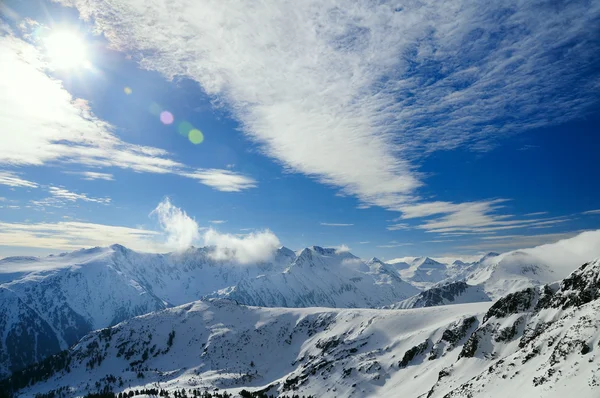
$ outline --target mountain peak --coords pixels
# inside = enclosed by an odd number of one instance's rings
[[[496,257],[499,256],[499,253],[493,252],[489,252],[480,258],[479,262],[482,262],[490,258]]]
[[[385,264],[385,263],[376,257],[372,257],[368,262],[368,264],[374,264],[376,263],[381,264]]]

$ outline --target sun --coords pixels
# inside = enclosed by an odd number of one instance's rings
[[[71,69],[83,67],[88,64],[86,47],[84,42],[80,36],[73,32],[69,31],[59,31],[51,34],[44,41],[47,55],[52,65],[58,69]]]

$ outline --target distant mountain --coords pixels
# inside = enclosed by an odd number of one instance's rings
[[[474,285],[470,285],[464,282],[458,281],[427,289],[414,296],[384,308],[399,309],[419,308],[455,304],[471,303],[491,301],[491,299],[485,292],[481,286]]]
[[[376,259],[367,264],[350,253],[314,246],[303,250],[289,267],[285,271],[242,280],[231,288],[212,295],[212,297],[230,298],[241,304],[270,307],[311,307],[358,308],[373,308],[388,305],[416,294],[419,290],[401,279],[395,270]]]
[[[495,298],[531,286],[536,286],[555,281],[560,278],[552,268],[536,255],[522,251],[514,251],[501,256],[492,256],[486,255],[481,260],[465,270],[462,276],[466,282],[472,285],[482,285],[485,291],[491,296]]]
[[[69,386],[63,392],[67,398],[106,388],[118,392],[159,385],[172,392],[176,389],[221,390],[237,395],[241,389],[266,392],[276,396],[281,393],[322,397],[346,396],[409,397],[477,397],[502,398],[508,395],[541,398],[557,398],[576,394],[581,398],[597,398],[599,368],[596,360],[600,333],[600,259],[583,265],[560,282],[521,290],[503,297],[494,303],[463,304],[404,310],[334,309],[313,308],[299,309],[244,307],[223,299],[192,303],[128,320],[112,328],[90,333],[71,349],[15,374],[12,379],[0,383],[0,390],[18,389],[18,396],[28,397]]]
[[[447,279],[450,275],[449,270],[447,265],[439,262],[428,257],[421,257],[415,259],[410,263],[410,267],[398,271],[403,279],[420,288],[425,289],[431,287],[437,283]]]

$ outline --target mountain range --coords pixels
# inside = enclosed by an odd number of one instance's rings
[[[562,281],[511,293],[494,302],[449,305],[406,310],[247,307],[226,299],[213,299],[195,302],[134,318],[114,327],[90,333],[70,349],[14,374],[0,386],[6,389],[18,388],[22,397],[59,390],[66,385],[74,395],[102,388],[127,390],[139,386],[158,386],[165,389],[225,390],[235,394],[243,389],[264,391],[273,395],[287,393],[318,396],[389,396],[432,397],[503,397],[507,394],[531,397],[561,397],[575,392],[581,397],[597,397],[600,375],[597,353],[600,337],[600,259],[583,265]]]
[[[365,261],[347,251],[312,246],[296,252],[283,247],[275,251],[268,261],[246,264],[215,256],[211,247],[188,249],[182,252],[158,254],[136,252],[119,245],[81,250],[48,257],[11,257],[0,260],[0,376],[12,376],[8,385],[14,386],[30,372],[52,369],[51,381],[37,384],[22,396],[53,390],[72,382],[76,387],[73,392],[90,392],[100,385],[116,390],[159,382],[167,388],[178,386],[229,389],[248,388],[267,389],[276,395],[296,390],[319,396],[347,395],[345,378],[357,396],[390,394],[397,383],[412,394],[456,394],[455,389],[469,380],[477,366],[469,367],[473,357],[489,362],[527,348],[520,343],[531,328],[552,326],[559,335],[579,314],[567,309],[587,305],[597,318],[595,303],[572,304],[582,285],[597,286],[597,260],[572,273],[585,257],[600,257],[600,231],[593,231],[551,245],[499,254],[490,253],[471,263],[422,257],[387,263],[376,258]],[[488,316],[489,311],[510,297],[521,299],[525,295],[532,304],[520,305],[511,317]],[[122,380],[123,385],[106,385],[101,363],[110,363]],[[539,307],[551,297],[570,297],[568,306]],[[185,346],[195,353],[186,356],[170,335],[184,336]],[[421,392],[422,383],[406,381],[409,374],[427,382],[431,390]],[[92,386],[80,380],[93,369],[98,378]],[[110,336],[127,329],[130,339],[120,334],[116,346]],[[340,344],[351,336],[366,345]],[[280,359],[271,358],[263,349],[279,351]],[[397,357],[400,380],[392,369]],[[320,374],[326,381],[315,383],[313,375]],[[286,344],[276,349],[266,340]],[[68,357],[68,369],[57,366]],[[473,356],[462,353],[470,344]],[[587,287],[584,296],[597,297]],[[85,341],[96,341],[91,351]],[[254,364],[247,370],[246,357]],[[228,358],[224,346],[236,359]],[[145,329],[151,336],[140,334]]]

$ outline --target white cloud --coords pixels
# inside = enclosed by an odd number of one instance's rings
[[[582,212],[582,214],[587,215],[595,215],[600,214],[600,209],[595,209],[597,210],[591,210]]]
[[[548,214],[548,212],[543,211],[541,212],[536,212],[524,214],[525,217],[537,216],[544,215]]]
[[[600,2],[562,2],[559,11],[553,3],[501,2],[416,2],[397,7],[396,3],[344,2],[329,0],[293,2],[265,1],[241,7],[238,2],[225,0],[183,1],[109,1],[63,0],[94,22],[114,46],[139,58],[141,65],[170,77],[181,75],[194,79],[219,102],[227,104],[247,135],[262,144],[264,151],[290,169],[306,174],[358,197],[363,203],[397,209],[413,199],[423,180],[414,168],[416,160],[434,151],[464,146],[484,151],[505,135],[581,117],[596,100],[597,74],[593,70],[598,44],[593,28],[600,12]]]
[[[340,246],[335,247],[336,251],[336,253],[341,253],[350,252],[350,247],[344,244],[338,245]]]
[[[574,237],[574,233],[558,234],[548,234],[543,242],[537,243],[539,246],[518,250],[530,254],[535,258],[539,259],[550,266],[556,272],[556,279],[561,279],[565,277],[577,267],[587,262],[600,258],[600,230],[582,232]],[[520,245],[527,241],[528,237],[520,237],[514,241]],[[531,246],[536,245],[534,236],[530,242]],[[538,237],[543,239],[544,235]]]
[[[91,181],[92,180],[102,180],[111,181],[115,180],[113,175],[109,173],[105,173],[88,171],[83,171],[81,172],[64,172],[67,174],[78,175],[82,176],[82,179]]]
[[[119,243],[136,250],[153,251],[161,251],[165,248],[154,241],[158,236],[158,232],[141,229],[82,222],[34,223],[14,223],[0,222],[0,241],[2,246],[10,246],[40,248],[56,250],[71,250],[96,246],[107,246],[115,243]]]
[[[227,222],[227,220],[210,220],[209,223],[216,224],[223,224]]]
[[[50,186],[48,189],[50,194],[55,198],[59,200],[63,199],[67,201],[74,202],[79,200],[87,202],[93,202],[103,204],[109,204],[112,200],[109,198],[98,198],[90,197],[85,194],[81,194],[70,191],[66,189],[53,186]]]
[[[239,191],[251,188],[256,187],[256,181],[249,177],[232,172],[228,170],[216,169],[201,169],[190,173],[184,173],[183,175],[197,180],[203,184],[211,187],[217,190],[227,192],[239,192]]]
[[[187,215],[186,212],[171,204],[169,198],[165,198],[149,215],[156,216],[159,222],[161,228],[166,236],[166,246],[174,250],[185,250],[200,239],[199,227],[195,220]]]
[[[4,130],[0,137],[0,164],[15,166],[31,165],[38,166],[57,163],[82,165],[95,168],[116,167],[137,172],[165,174],[169,173],[195,179],[204,184],[223,191],[238,191],[256,186],[255,181],[228,170],[213,169],[207,170],[192,168],[172,159],[168,152],[159,148],[130,144],[119,139],[113,132],[113,126],[95,116],[85,100],[74,98],[63,88],[60,82],[49,77],[45,72],[47,66],[37,46],[0,31],[0,71],[11,78],[0,80],[0,124]],[[34,187],[35,183],[27,182],[4,172],[0,179],[11,183]],[[110,174],[97,172],[82,172],[86,179],[112,179]]]
[[[221,234],[210,227],[203,235],[204,245],[213,247],[211,254],[216,260],[231,260],[243,264],[255,263],[269,260],[277,248],[281,246],[279,240],[275,234],[268,230],[243,235]]]
[[[339,227],[347,227],[352,226],[355,224],[341,223],[333,223],[321,222],[320,225],[322,226]]]
[[[369,241],[362,241],[357,243],[361,244],[368,244],[371,242]]]
[[[20,187],[37,188],[39,184],[20,178],[16,173],[8,171],[0,171],[0,185],[6,185],[12,187]]]
[[[386,229],[390,231],[403,230],[407,230],[411,228],[409,224],[405,223],[400,223],[396,224],[393,224],[386,227]]]

